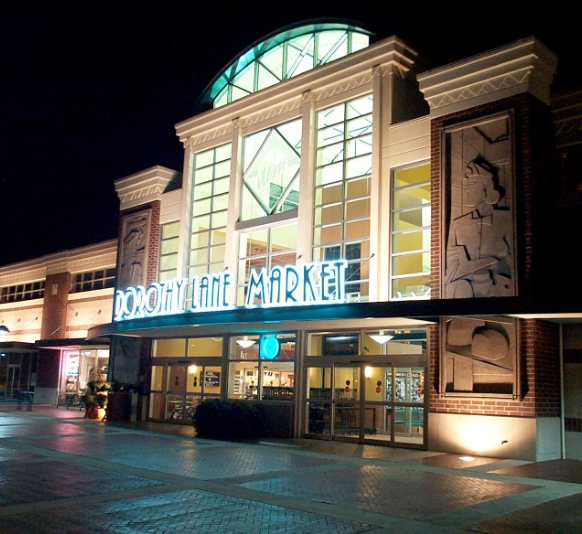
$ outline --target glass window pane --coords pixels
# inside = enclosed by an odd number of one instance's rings
[[[395,188],[407,186],[424,182],[430,182],[430,164],[424,164],[415,167],[403,169],[395,171],[393,179]]]
[[[323,187],[316,190],[316,197],[315,201],[316,205],[332,203],[338,202],[342,200],[342,190],[343,188],[341,184],[334,184],[332,185],[327,185]]]
[[[200,216],[200,217],[193,218],[191,231],[194,232],[205,230],[209,229],[210,225],[210,218],[209,214],[204,216]]]
[[[430,253],[418,253],[416,254],[409,254],[393,257],[392,264],[392,274],[395,276],[409,274],[427,273],[430,272]]]
[[[317,239],[315,244],[323,244],[341,241],[341,225],[331,225],[319,229],[319,239]]]
[[[213,212],[221,211],[229,209],[228,208],[228,195],[221,195],[219,196],[214,196],[212,202],[212,208]]]
[[[347,161],[346,176],[348,179],[353,177],[358,176],[366,175],[371,173],[372,160],[371,155],[367,155],[352,159]]]
[[[197,249],[203,247],[207,247],[209,243],[209,232],[200,232],[191,236],[190,249]]]
[[[214,247],[210,248],[210,262],[214,263],[219,262],[224,262],[225,251],[225,247],[222,245],[221,245]]]
[[[195,155],[195,168],[198,169],[205,167],[213,163],[213,158],[214,150],[208,150],[203,152],[202,152]]]
[[[228,214],[226,210],[217,213],[213,213],[212,216],[212,228],[226,228]]]
[[[371,181],[368,175],[367,177],[349,180],[346,184],[346,198],[347,200],[370,195],[370,189]]]
[[[186,340],[182,338],[175,339],[159,339],[154,341],[153,352],[153,357],[170,357],[175,356],[180,357],[186,354],[185,350]]]
[[[393,235],[392,251],[396,254],[399,253],[414,251],[426,250],[430,248],[430,231],[414,231],[412,232],[398,233]]]
[[[345,115],[345,107],[342,103],[342,105],[335,106],[321,111],[317,114],[317,126],[318,130],[320,130],[327,126],[338,124],[343,124]],[[321,145],[318,143],[319,147]]]
[[[226,232],[223,230],[215,230],[211,232],[211,244],[213,245],[224,244],[226,241]]]
[[[225,161],[220,163],[217,163],[214,167],[214,178],[218,178],[227,177],[230,175],[230,169],[231,165],[230,160]]]
[[[392,284],[392,295],[394,299],[409,298],[428,298],[430,295],[430,276],[428,273],[424,275],[401,278],[393,279]]]
[[[215,337],[199,338],[188,338],[188,357],[218,357],[222,356],[222,350],[223,338],[219,336]]]
[[[370,223],[369,219],[346,223],[345,228],[345,239],[350,239],[369,237],[370,233]]]
[[[406,230],[414,230],[424,226],[426,222],[430,226],[430,206],[423,208],[400,212],[395,212],[393,215],[393,231]]]
[[[346,206],[346,219],[353,219],[366,217],[370,217],[370,199],[368,198],[358,200],[349,202]]]
[[[211,209],[211,203],[210,199],[203,200],[197,201],[193,203],[193,216],[197,216],[205,214],[210,213]]]
[[[216,162],[220,162],[230,158],[231,156],[231,145],[230,143],[225,145],[220,146],[215,149],[215,160]]]
[[[209,181],[202,184],[198,185],[194,187],[193,198],[195,200],[200,200],[211,196],[212,192],[212,182]]]
[[[189,264],[193,265],[198,265],[204,263],[208,261],[208,248],[201,248],[203,249],[194,250],[190,252]]]
[[[214,180],[213,185],[213,194],[216,195],[224,194],[229,192],[230,182],[229,176],[225,178],[223,178]]]
[[[342,160],[341,162],[334,164],[326,166],[318,170],[316,174],[316,185],[325,185],[340,181],[343,179],[344,165]]]
[[[177,252],[178,250],[178,245],[179,241],[178,238],[173,238],[171,239],[167,239],[162,241],[161,246],[161,254],[164,255]]]
[[[166,239],[178,236],[180,226],[178,221],[173,223],[165,224],[162,227],[162,239]],[[108,271],[107,276],[112,276]]]

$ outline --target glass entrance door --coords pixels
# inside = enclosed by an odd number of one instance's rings
[[[395,367],[389,363],[379,364],[359,363],[333,364],[328,367],[308,367],[307,380],[307,397],[306,432],[309,436],[321,439],[334,439],[348,441],[424,446],[425,442],[425,369],[421,367]]]

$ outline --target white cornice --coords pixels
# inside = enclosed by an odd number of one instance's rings
[[[431,117],[436,117],[460,111],[522,93],[529,92],[545,103],[549,105],[550,86],[557,67],[557,56],[533,36],[505,46],[422,74],[417,76],[421,90],[429,104]]]
[[[179,173],[174,170],[160,166],[155,166],[140,172],[115,181],[115,188],[121,203],[120,209],[123,210],[131,208],[157,200],[161,200],[162,195],[170,183]]]
[[[582,91],[571,92],[552,96],[552,113],[555,125],[557,146],[560,148],[582,144]]]
[[[225,106],[202,113],[176,125],[177,134],[182,142],[187,144],[189,138],[196,138],[195,144],[200,144],[201,137],[207,140],[209,135],[215,137],[231,125],[233,120],[239,118],[244,122],[250,117],[265,114],[270,115],[280,109],[284,101],[301,101],[302,95],[309,90],[313,92],[326,91],[328,86],[337,87],[339,83],[349,87],[352,77],[359,81],[354,83],[361,83],[362,76],[372,76],[379,68],[382,75],[393,74],[404,75],[413,67],[417,53],[406,45],[400,38],[393,36],[354,53],[248,96]]]

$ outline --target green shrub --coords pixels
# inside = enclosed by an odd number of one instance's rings
[[[214,439],[235,440],[255,439],[266,436],[267,429],[260,411],[250,403],[238,401],[225,401],[217,399],[207,399],[197,407],[193,420],[194,426],[199,437]]]

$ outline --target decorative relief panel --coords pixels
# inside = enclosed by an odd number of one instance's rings
[[[149,243],[149,235],[152,213],[150,209],[123,217],[120,248],[120,271],[118,275],[118,289],[125,289],[131,286],[145,285],[147,272],[147,266]]]
[[[512,115],[506,114],[444,130],[444,168],[447,205],[445,268],[443,286],[445,298],[464,298],[513,296],[517,295],[515,239],[514,176],[513,138]]]
[[[453,318],[444,318],[441,323],[441,395],[509,396],[514,397],[519,396],[519,379],[517,328],[517,320],[498,317],[455,317]]]

